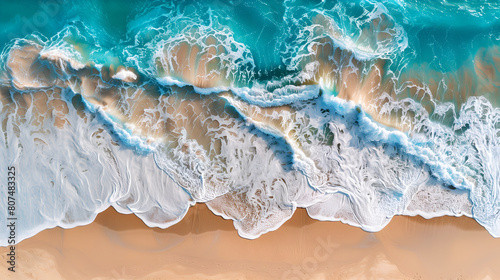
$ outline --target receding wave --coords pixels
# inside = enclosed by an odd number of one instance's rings
[[[473,217],[494,236],[500,236],[500,163],[496,158],[500,153],[500,114],[498,94],[500,58],[498,39],[487,35],[495,28],[487,24],[472,38],[457,38],[451,33],[449,40],[436,41],[430,55],[422,32],[432,37],[442,31],[404,18],[409,16],[392,3],[301,3],[285,1],[274,8],[258,6],[262,13],[254,14],[268,24],[243,33],[241,23],[231,17],[237,8],[249,13],[255,9],[216,2],[213,6],[201,3],[152,3],[129,19],[127,35],[117,43],[110,43],[109,34],[88,22],[74,18],[50,39],[37,32],[9,42],[2,51],[0,72],[1,168],[13,165],[19,170],[17,200],[20,205],[18,235],[21,240],[56,225],[67,228],[89,223],[110,205],[120,212],[137,214],[148,226],[165,228],[179,222],[194,203],[206,203],[212,212],[232,221],[242,238],[255,238],[277,228],[292,216],[297,207],[306,208],[311,217],[319,220],[340,221],[371,231],[379,231],[396,215],[421,215],[427,218],[445,215]],[[454,40],[460,42],[444,56],[438,56]],[[7,213],[7,204],[0,204],[0,212]],[[2,234],[0,244],[7,245],[6,234]],[[260,36],[272,36],[273,41],[262,41]],[[7,181],[3,171],[0,180]]]

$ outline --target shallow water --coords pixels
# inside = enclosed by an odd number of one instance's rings
[[[56,226],[69,227],[90,223],[98,213],[111,206],[123,213],[134,213],[150,226],[167,227],[179,221],[193,204],[204,201],[214,213],[232,220],[241,237],[255,238],[282,225],[301,206],[315,219],[341,221],[373,232],[382,229],[394,215],[421,215],[428,218],[443,215],[472,216],[494,236],[500,236],[500,161],[500,117],[498,84],[500,7],[497,3],[389,1],[328,2],[286,1],[248,3],[244,1],[107,2],[54,0],[31,5],[21,2],[6,5],[0,24],[1,59],[0,78],[2,170],[16,166],[18,239],[25,239],[44,229]],[[0,244],[7,245],[7,229],[2,229]],[[8,204],[0,204],[0,212],[7,213]],[[7,183],[7,172],[0,173],[0,180]],[[8,197],[7,189],[0,189],[1,196]]]

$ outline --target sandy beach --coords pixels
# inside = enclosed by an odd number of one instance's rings
[[[92,224],[71,229],[56,228],[43,231],[32,238],[22,241],[17,248],[17,265],[15,274],[7,270],[6,248],[0,248],[2,258],[0,274],[0,279],[382,279],[497,279],[500,275],[500,240],[494,238],[471,218],[442,217],[426,220],[420,217],[395,217],[387,227],[378,233],[367,233],[360,229],[337,222],[323,222],[312,220],[303,209],[298,210],[292,218],[276,231],[268,233],[255,240],[249,240],[239,237],[231,222],[211,213],[204,204],[198,204],[190,209],[186,217],[179,223],[167,229],[148,228],[137,216],[120,214],[111,208],[100,214]]]

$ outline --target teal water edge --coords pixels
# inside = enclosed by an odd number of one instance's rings
[[[214,213],[233,220],[240,236],[253,239],[284,224],[298,207],[305,208],[313,219],[344,222],[373,232],[382,229],[394,215],[421,215],[427,218],[445,215],[473,217],[495,237],[500,236],[500,6],[496,1],[242,1],[23,1],[3,3],[0,12],[0,75],[1,163],[0,182],[8,184],[7,167],[16,167],[16,191],[0,188],[0,196],[16,199],[16,211],[11,214],[8,203],[0,203],[1,222],[16,217],[16,243],[44,229],[59,226],[68,228],[89,223],[110,205],[122,213],[135,213],[149,226],[165,228],[180,221],[193,204],[205,202]],[[7,246],[9,234],[4,226],[0,231],[0,245]]]

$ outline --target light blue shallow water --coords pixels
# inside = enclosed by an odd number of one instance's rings
[[[96,214],[111,206],[124,213],[135,213],[151,226],[166,227],[180,220],[192,204],[205,201],[214,213],[233,220],[240,235],[252,239],[278,227],[290,217],[297,206],[307,208],[310,217],[322,220],[340,220],[373,232],[382,229],[394,215],[465,215],[473,217],[494,236],[500,236],[500,92],[500,5],[494,1],[185,1],[52,1],[3,3],[0,16],[1,71],[1,171],[12,165],[18,170],[17,209],[19,239],[24,239],[47,227],[70,227],[91,222]],[[0,203],[0,217],[6,222],[8,204]],[[0,244],[7,244],[7,229],[0,230]],[[8,181],[6,172],[0,172],[1,185]],[[1,197],[9,196],[6,188],[0,189]]]

